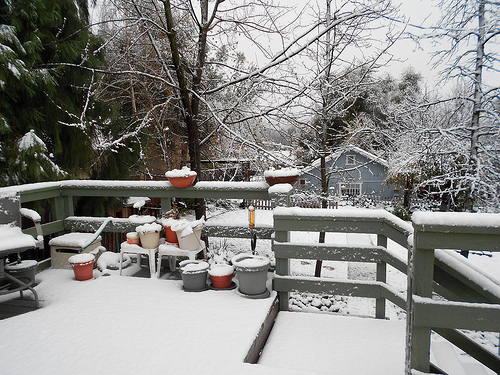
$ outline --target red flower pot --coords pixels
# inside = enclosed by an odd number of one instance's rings
[[[177,188],[185,188],[191,186],[195,179],[198,173],[191,171],[188,167],[184,166],[181,170],[174,169],[165,173],[165,175],[173,186]]]
[[[234,268],[229,265],[219,264],[215,264],[210,268],[208,272],[210,276],[212,282],[212,286],[217,289],[226,289],[230,288],[232,283],[232,279],[234,275]]]
[[[223,276],[218,276],[210,275],[213,287],[217,289],[226,289],[230,288],[232,282],[233,274],[229,275]]]
[[[166,242],[176,244],[178,244],[178,238],[176,232],[172,231],[171,227],[169,226],[164,226],[165,234],[166,238]]]
[[[87,253],[78,254],[73,256],[68,259],[73,269],[75,275],[75,279],[79,281],[84,281],[89,280],[93,278],[93,268],[95,257],[91,254]]]
[[[296,183],[299,177],[298,175],[294,175],[292,176],[278,176],[274,177],[270,176],[265,177],[267,183],[271,186],[282,183],[288,183],[292,185]]]
[[[179,177],[168,177],[169,182],[175,187],[178,188],[183,188],[190,187],[194,181],[196,177],[196,175],[191,175],[193,176]]]

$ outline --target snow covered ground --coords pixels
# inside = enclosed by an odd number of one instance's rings
[[[174,374],[312,374],[317,373],[402,374],[404,355],[404,312],[388,303],[389,321],[379,321],[361,317],[373,316],[374,302],[363,299],[295,294],[292,309],[318,313],[280,313],[259,365],[244,364],[243,360],[269,309],[273,297],[262,300],[246,299],[235,290],[189,293],[182,291],[182,281],[168,279],[165,273],[161,279],[132,276],[139,268],[134,263],[120,277],[117,271],[110,271],[110,276],[102,276],[98,270],[93,271],[96,279],[84,282],[75,281],[71,270],[47,270],[37,274],[38,287],[42,308],[16,317],[0,321],[1,373],[10,374],[155,374],[167,372]],[[361,279],[374,277],[374,268],[370,265],[323,262],[323,275],[327,277]],[[250,239],[210,239],[217,260],[242,251],[250,251]],[[471,255],[472,262],[499,278],[500,253],[491,257]],[[246,222],[249,218],[246,210],[234,210],[226,213],[212,214],[207,220],[222,222]],[[374,241],[373,236],[359,235],[330,234],[326,242],[344,240],[351,244]],[[390,268],[388,275],[389,283],[403,292],[407,277]],[[300,261],[293,264],[293,273],[307,275],[314,271],[314,263]],[[498,335],[478,335],[486,346],[498,351]],[[272,224],[271,211],[257,211],[256,223]],[[257,251],[272,258],[269,241],[257,240]],[[379,337],[389,345],[384,358],[376,355],[375,349],[380,347]],[[406,257],[406,250],[389,241],[389,248],[402,257]],[[311,241],[311,233],[293,234],[293,241]],[[11,294],[0,299],[16,298]]]

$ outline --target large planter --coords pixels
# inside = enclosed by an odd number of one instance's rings
[[[162,225],[165,231],[165,238],[166,242],[174,244],[178,244],[178,238],[176,232],[171,229],[172,225],[174,225],[178,221],[174,219],[165,219],[162,221]]]
[[[88,280],[93,279],[93,267],[95,259],[94,255],[89,253],[83,253],[74,255],[69,258],[69,262],[73,269],[75,275],[75,279],[79,281],[84,281]]]
[[[171,230],[175,232],[178,240],[179,248],[185,250],[197,250],[203,247],[201,240],[201,233],[204,223],[204,219],[200,219],[192,222],[185,220],[179,220],[171,226]]]
[[[35,279],[36,268],[39,263],[35,260],[24,260],[22,261],[8,264],[4,266],[5,271],[22,282],[27,285],[34,283]],[[20,287],[20,285],[11,279],[10,286],[12,289]]]
[[[204,261],[192,260],[187,260],[180,262],[179,267],[181,275],[183,282],[183,290],[191,292],[196,292],[203,291],[208,289],[207,282],[208,269],[209,267],[208,263]]]
[[[230,289],[234,284],[232,283],[232,279],[234,275],[234,267],[230,265],[222,264],[213,264],[208,271],[212,284],[213,289]]]
[[[282,183],[288,183],[292,185],[296,183],[299,177],[299,171],[295,168],[283,168],[285,169],[273,170],[268,170],[263,173],[267,183],[271,186]]]
[[[167,172],[165,174],[167,178],[172,185],[177,188],[185,188],[191,186],[197,176],[197,172],[191,171],[188,167],[184,167],[180,170],[175,169]]]
[[[232,262],[235,268],[239,283],[239,292],[251,298],[267,298],[270,294],[270,293],[266,286],[268,271],[270,267],[270,261],[266,257],[247,254],[241,254],[233,257]]]
[[[160,238],[161,225],[156,223],[149,223],[144,225],[136,227],[136,232],[139,233],[140,238],[141,246],[146,249],[154,249],[158,247]]]

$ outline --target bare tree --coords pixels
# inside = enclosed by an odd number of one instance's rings
[[[498,74],[500,68],[498,50],[498,45],[500,34],[500,5],[497,1],[481,0],[468,1],[462,0],[443,0],[440,4],[443,15],[432,36],[446,47],[436,53],[437,63],[447,63],[446,68],[441,72],[445,79],[459,82],[460,91],[456,98],[462,111],[467,111],[468,115],[461,118],[461,122],[448,127],[448,134],[453,133],[459,145],[463,145],[465,140],[468,144],[464,162],[467,167],[461,178],[461,189],[464,195],[464,208],[468,211],[474,211],[478,204],[483,205],[488,202],[492,203],[497,198],[500,187],[500,177],[497,172],[498,153],[499,119],[498,105],[500,89]]]

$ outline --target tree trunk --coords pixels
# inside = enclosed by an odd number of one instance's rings
[[[482,74],[484,59],[485,37],[485,0],[479,0],[478,7],[478,15],[479,27],[477,37],[478,38],[476,52],[476,63],[474,75],[474,80],[473,105],[471,125],[470,129],[471,133],[470,160],[469,165],[469,179],[465,199],[465,210],[472,213],[474,209],[474,181],[478,173],[479,161],[478,149],[479,147],[479,133],[480,119],[483,102],[482,83]]]
[[[179,87],[180,97],[183,111],[182,112],[183,118],[187,128],[188,146],[190,161],[190,168],[197,173],[197,181],[201,175],[201,157],[197,118],[199,110],[199,100],[198,95],[190,96],[187,84],[186,74],[180,62],[180,54],[176,38],[176,34],[170,4],[170,0],[163,0],[164,7],[168,32],[167,34],[171,50],[172,59]],[[202,0],[202,16],[203,22],[200,29],[200,35],[198,45],[198,59],[197,63],[196,74],[193,78],[193,91],[196,95],[200,85],[205,59],[206,43],[206,34],[208,25],[206,25],[208,10],[208,0]],[[206,207],[203,199],[197,198],[195,201],[195,209],[197,220],[206,214]]]

